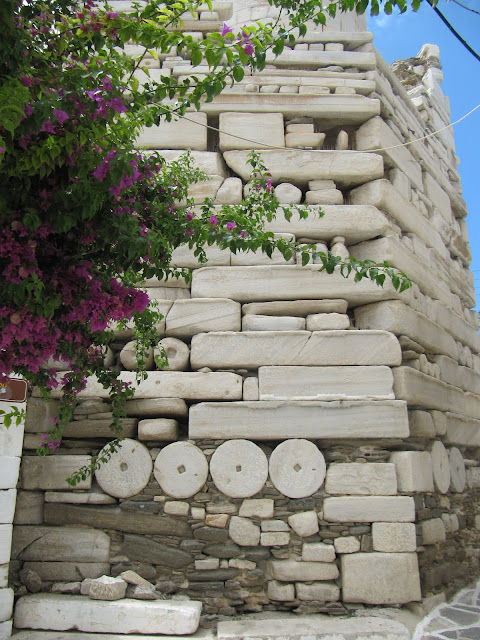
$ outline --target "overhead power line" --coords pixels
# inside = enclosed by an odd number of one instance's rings
[[[452,1],[456,4],[465,9],[472,12],[478,15],[480,15],[480,11],[477,10],[462,3],[458,0],[450,0]]]
[[[426,0],[427,2],[444,23],[450,31],[461,43],[480,63],[480,56],[466,41],[455,29],[439,9],[434,4],[432,0]]]

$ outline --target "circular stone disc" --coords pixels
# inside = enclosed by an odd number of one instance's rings
[[[271,480],[277,490],[286,496],[292,498],[303,498],[311,495],[319,489],[325,479],[326,467],[324,457],[315,444],[307,440],[301,439],[286,440],[276,447],[271,455],[269,468]]]
[[[154,467],[154,476],[164,492],[175,498],[188,498],[199,492],[207,480],[208,472],[208,462],[202,451],[193,444],[186,442],[175,442],[164,447],[157,456]]]
[[[447,493],[450,485],[450,479],[451,475],[449,458],[445,447],[441,441],[435,441],[431,449],[431,455],[434,483],[438,491],[443,494]]]
[[[230,497],[240,498],[253,496],[263,488],[268,476],[268,461],[262,449],[250,441],[238,439],[228,441],[218,447],[212,456],[210,463],[210,472],[215,485],[221,492]]]
[[[137,494],[142,491],[149,481],[153,464],[149,451],[144,445],[131,439],[124,439],[120,444],[119,450],[112,455],[108,462],[102,464],[95,474],[96,479],[102,490],[109,495],[120,498],[126,498]],[[99,454],[99,458],[110,449],[108,444]]]
[[[466,475],[465,466],[462,454],[457,448],[454,447],[450,449],[449,455],[451,478],[451,484],[453,491],[460,493],[464,490],[466,482]]]

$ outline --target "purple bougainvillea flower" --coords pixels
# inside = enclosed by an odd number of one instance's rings
[[[4,147],[0,147],[0,154],[3,154],[5,152],[5,148]]]
[[[61,126],[64,122],[69,119],[69,115],[63,110],[55,109],[54,111],[54,115]]]
[[[218,223],[218,219],[216,215],[212,215],[209,221],[211,226],[216,226]]]
[[[227,231],[231,231],[236,228],[236,224],[232,222],[228,222],[226,225],[226,227]]]
[[[228,33],[232,33],[232,29],[228,27],[228,26],[225,22],[223,25],[223,29],[221,33],[222,37],[226,37],[224,36]]]
[[[249,43],[244,45],[244,51],[247,55],[252,56],[254,52],[254,46]]]

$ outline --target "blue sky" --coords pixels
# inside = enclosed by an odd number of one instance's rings
[[[480,63],[458,41],[424,0],[418,13],[408,12],[404,14],[381,15],[376,18],[368,18],[368,27],[374,34],[374,44],[389,64],[398,59],[416,56],[424,43],[437,44],[440,48],[440,61],[443,67],[444,79],[442,85],[443,92],[449,97],[451,106],[451,121],[455,121],[480,103]],[[480,310],[480,108],[475,113],[454,127],[456,150],[461,162],[459,168],[463,189],[463,194],[469,210],[467,221],[473,258],[471,268],[474,272],[477,302],[476,308]],[[453,1],[440,0],[438,7],[448,20],[476,52],[480,54],[480,16],[461,7]],[[460,0],[463,4],[480,11],[480,0]]]

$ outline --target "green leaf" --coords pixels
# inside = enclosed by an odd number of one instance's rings
[[[240,82],[244,77],[244,69],[240,66],[235,66],[232,73],[234,79],[236,82]]]
[[[197,46],[192,48],[190,55],[191,61],[193,66],[197,66],[201,63],[203,56],[202,52],[200,48],[200,47]]]

